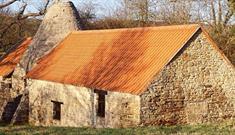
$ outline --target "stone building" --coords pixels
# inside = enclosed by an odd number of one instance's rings
[[[53,39],[64,30],[55,32],[56,27],[48,27],[49,23],[42,23],[38,32],[29,45],[17,66],[14,66],[12,78],[14,74],[18,75],[18,84],[23,84],[21,88],[15,97],[22,95],[23,99],[17,99],[12,103],[18,103],[11,123],[24,122],[34,125],[54,126],[93,127],[123,127],[157,125],[194,124],[201,123],[218,122],[235,118],[235,68],[218,48],[203,28],[198,25],[185,25],[142,28],[103,30],[77,31],[82,28],[78,25],[70,25],[77,27],[67,28],[66,24],[60,26],[72,31],[69,35],[64,33],[59,39]],[[66,9],[70,9],[68,13],[73,19],[76,14],[70,2]],[[75,17],[72,22],[74,24],[80,17]],[[3,105],[1,113],[7,110]],[[54,8],[59,5],[63,7],[65,6],[59,2]],[[6,68],[0,65],[0,71]],[[55,18],[48,19],[53,23]],[[48,35],[44,37],[40,33],[44,33]],[[14,86],[11,91],[16,91]],[[56,22],[52,25],[59,25]],[[48,33],[52,31],[53,35]]]

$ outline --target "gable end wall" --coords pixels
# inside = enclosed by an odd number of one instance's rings
[[[210,44],[200,29],[191,40],[165,68],[156,76],[154,80],[148,88],[148,90],[141,95],[141,123],[144,125],[163,125],[186,124],[191,124],[211,122],[234,118],[235,114],[234,112],[235,96],[235,71],[233,66],[228,64],[221,56],[217,50]]]

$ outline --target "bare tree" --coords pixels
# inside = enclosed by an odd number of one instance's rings
[[[37,1],[37,5],[30,0],[6,0],[8,1],[2,0],[0,6],[0,12],[1,10],[0,16],[3,21],[0,21],[0,45],[1,51],[5,51],[12,45],[20,41],[26,36],[32,36],[32,34],[26,35],[24,35],[26,28],[25,29],[27,23],[31,24],[29,21],[27,22],[28,19],[34,22],[32,18],[38,17],[44,15],[48,6],[50,5],[51,0],[43,0]],[[31,12],[26,9],[30,6],[33,7],[39,11],[36,12]],[[11,5],[16,4],[17,2],[18,8],[17,10],[15,5],[14,5],[16,12],[11,10]],[[28,28],[28,30],[32,30],[34,28]],[[32,33],[34,32],[36,31],[32,31]]]
[[[116,11],[116,15],[117,13],[120,17],[121,15],[121,19],[132,20],[138,21],[139,22],[139,26],[144,26],[148,24],[149,22],[154,20],[155,10],[155,8],[157,0],[124,0],[120,2],[120,6],[119,7]]]
[[[193,5],[192,1],[188,0],[163,0],[159,2],[158,7],[159,5],[158,12],[159,14],[157,16],[158,19],[163,21],[168,24],[183,24],[190,23],[192,14],[191,16],[192,3]]]
[[[89,0],[84,2],[79,3],[77,7],[78,7],[78,10],[80,17],[85,29],[90,29],[91,25],[91,24],[96,18],[96,9],[99,5],[93,1]]]

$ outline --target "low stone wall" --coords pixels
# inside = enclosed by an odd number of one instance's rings
[[[146,92],[141,95],[141,123],[144,125],[160,125],[187,124],[185,123],[191,124],[221,121],[227,119],[231,119],[235,117],[235,112],[234,108],[235,102],[235,71],[233,66],[227,63],[208,41],[204,35],[199,31],[192,40],[181,51],[155,78]]]

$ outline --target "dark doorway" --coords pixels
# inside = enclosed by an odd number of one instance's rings
[[[105,117],[105,95],[107,95],[107,92],[105,91],[99,90],[95,90],[95,94],[96,92],[98,97],[97,99],[98,99],[97,103],[98,102],[97,112],[97,116],[100,117]]]

